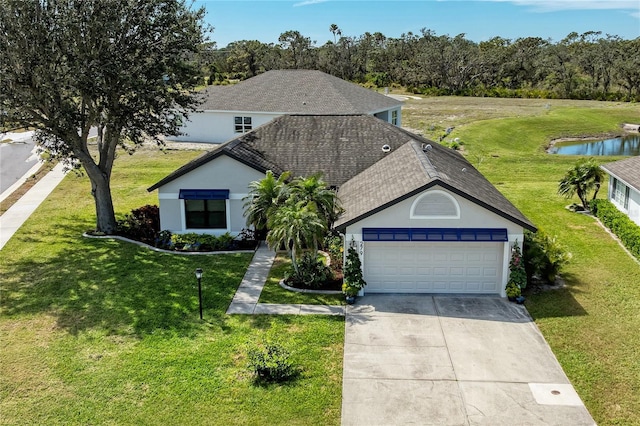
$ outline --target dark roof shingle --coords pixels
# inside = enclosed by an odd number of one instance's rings
[[[199,109],[206,110],[272,112],[286,114],[369,114],[401,106],[402,102],[322,72],[313,70],[272,70],[230,86],[210,86],[202,92],[205,100]]]
[[[604,170],[624,181],[640,192],[640,156],[636,156],[622,160],[620,160],[615,162],[607,163],[601,166]]]
[[[516,208],[461,155],[457,152],[371,116],[365,115],[285,115],[218,147],[178,169],[151,187],[149,192],[224,154],[263,172],[270,170],[277,174],[290,170],[294,176],[308,176],[321,171],[325,182],[340,189],[338,193],[346,211],[335,226],[345,226],[436,184],[440,185],[528,229],[535,230],[534,225]],[[427,145],[432,147],[427,150],[421,149]]]
[[[425,190],[435,185],[439,185],[492,211],[530,230],[535,231],[535,226],[475,168],[461,155],[455,151],[415,135],[413,139],[388,156],[356,176],[340,187],[339,194],[345,213],[334,225],[338,228],[343,228],[391,205]]]

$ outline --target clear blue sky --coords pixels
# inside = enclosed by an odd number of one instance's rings
[[[629,39],[640,37],[640,0],[432,0],[396,1],[354,0],[350,1],[318,0],[270,0],[246,1],[196,0],[195,7],[205,6],[207,10],[207,22],[216,28],[211,37],[220,48],[239,40],[258,40],[265,43],[277,43],[280,34],[289,30],[295,30],[317,42],[318,47],[334,37],[329,31],[330,24],[337,24],[344,36],[359,36],[366,32],[380,32],[386,36],[395,38],[410,31],[418,35],[422,28],[432,29],[438,35],[454,36],[464,32],[467,39],[479,42],[498,36],[511,39],[533,36],[558,42],[571,32],[599,31]]]

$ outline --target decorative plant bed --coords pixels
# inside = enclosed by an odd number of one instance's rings
[[[286,284],[284,279],[279,281],[279,285],[283,288],[287,290],[300,293],[315,294],[340,294],[343,292],[339,289],[337,290],[332,289],[330,290],[325,290],[306,288],[298,288],[290,286]],[[342,284],[341,285],[341,281],[337,281],[337,287],[334,283],[328,288],[333,288],[333,287],[340,288]]]
[[[258,242],[256,241],[251,245],[249,245],[247,249],[246,246],[215,250],[185,250],[177,248],[169,249],[160,248],[146,243],[118,235],[108,235],[89,232],[84,232],[83,236],[88,238],[105,239],[115,239],[135,244],[157,252],[187,255],[199,255],[220,254],[243,253],[247,253],[254,252],[258,246]]]

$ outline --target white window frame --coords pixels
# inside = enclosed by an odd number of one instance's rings
[[[245,133],[251,131],[253,128],[253,121],[251,116],[234,116],[233,119],[234,133]],[[236,123],[237,119],[240,119],[241,123],[240,125]],[[247,122],[248,119],[248,124]]]
[[[396,127],[398,124],[398,110],[392,110],[391,113],[391,124],[395,125]]]
[[[629,205],[630,191],[629,187],[621,181],[614,176],[612,186],[611,200],[616,204],[621,207],[625,210],[628,210]]]

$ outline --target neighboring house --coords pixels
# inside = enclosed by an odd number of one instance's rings
[[[225,144],[183,166],[148,189],[159,191],[161,228],[176,232],[238,233],[246,226],[242,199],[247,196],[249,183],[263,178],[268,169],[278,174],[288,170],[295,176],[307,176],[320,171],[329,185],[336,187],[345,212],[335,224],[335,228],[345,235],[345,245],[356,244],[362,259],[367,292],[504,294],[512,245],[523,241],[524,228],[535,231],[535,226],[491,184],[459,153],[368,115],[346,116],[317,116],[293,115],[279,117],[270,123]]]
[[[637,156],[602,165],[601,168],[609,175],[608,198],[619,210],[628,215],[631,220],[640,226],[640,156]]]
[[[192,114],[181,130],[185,135],[170,138],[179,141],[222,143],[258,127],[277,117],[287,114],[311,114],[315,115],[354,114],[372,115],[397,126],[401,126],[401,110],[402,102],[322,72],[311,70],[273,70],[230,86],[210,86],[202,92],[204,100],[198,111]]]

